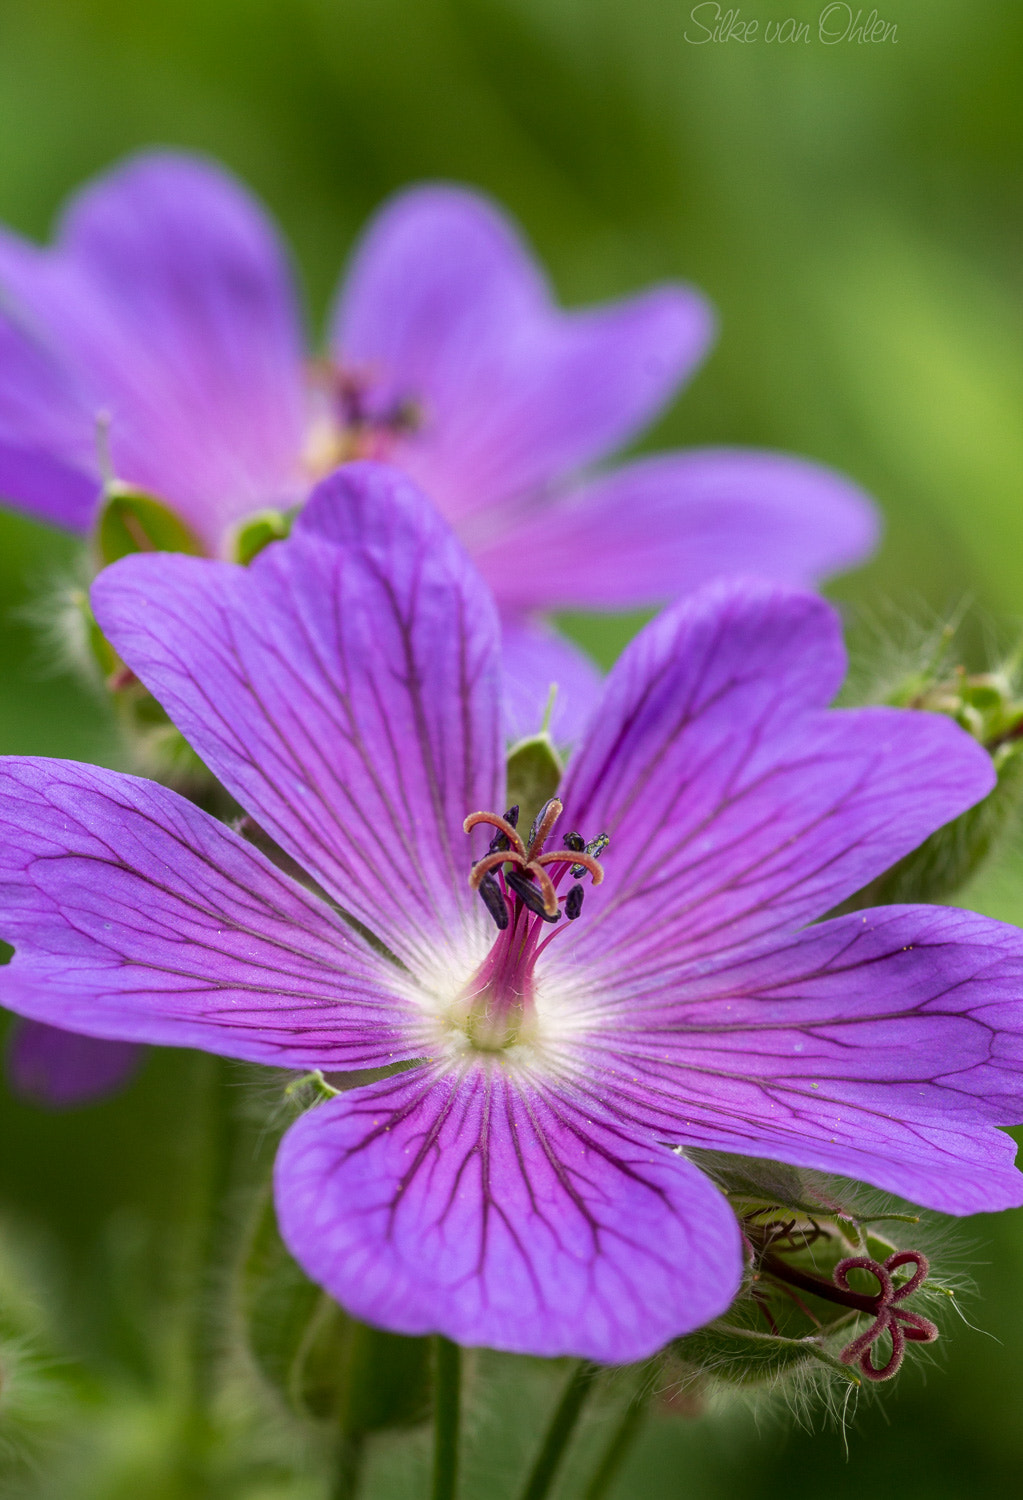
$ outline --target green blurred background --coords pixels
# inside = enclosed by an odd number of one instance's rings
[[[969,598],[989,633],[1011,633],[1023,611],[1023,7],[1015,0],[882,0],[877,12],[898,31],[877,43],[819,41],[817,2],[746,0],[741,17],[762,22],[754,43],[705,41],[686,0],[156,0],[0,0],[0,220],[43,238],[63,197],[81,180],[134,148],[160,142],[206,151],[227,161],[271,206],[293,247],[315,329],[357,228],[387,192],[415,178],[444,176],[483,186],[520,218],[567,303],[611,296],[674,275],[703,286],[721,313],[721,340],[701,374],[644,445],[749,442],[801,451],[846,469],[880,498],[889,530],[878,560],[834,589],[865,638],[940,618]],[[197,1145],[204,1131],[195,1058],[163,1054],[122,1101],[55,1118],[0,1100],[0,1260],[50,1320],[56,1372],[98,1413],[90,1442],[117,1454],[94,1496],[161,1495],[167,1450],[154,1346],[170,1335],[153,1310],[155,1297],[170,1305],[196,1244],[181,1244],[179,1207],[216,1190]],[[1012,1492],[1023,1467],[1023,1214],[962,1228],[981,1293],[970,1312],[987,1333],[958,1328],[928,1368],[911,1360],[896,1389],[853,1414],[846,1455],[838,1435],[747,1411],[658,1417],[647,1430],[613,1494],[647,1500],[804,1492],[938,1497]],[[25,522],[0,517],[0,750],[116,759],[105,708],[53,670],[26,608],[70,563],[67,542]],[[990,913],[1023,922],[1023,853],[1013,847],[965,898]],[[625,623],[571,621],[580,638],[606,659],[626,637]],[[766,42],[764,21],[808,20],[808,42]],[[244,1495],[276,1494],[272,1459]],[[489,1494],[503,1493],[497,1460],[490,1461]]]

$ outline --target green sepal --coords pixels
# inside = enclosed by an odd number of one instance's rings
[[[430,1344],[428,1339],[406,1337],[371,1328],[347,1316],[295,1263],[280,1238],[269,1191],[257,1211],[237,1282],[237,1305],[248,1349],[262,1378],[296,1415],[337,1428],[351,1436],[415,1424],[428,1416],[430,1393]]]
[[[87,651],[98,668],[105,681],[122,668],[123,664],[120,657],[99,627],[92,609],[88,593],[84,588],[76,588],[71,593],[70,597],[81,620],[81,626]]]
[[[824,1348],[815,1336],[796,1338],[735,1326],[721,1320],[674,1342],[670,1351],[689,1368],[732,1385],[747,1386],[776,1381],[817,1365],[823,1366],[855,1387],[862,1384],[854,1370]]]
[[[520,809],[519,824],[527,830],[542,806],[557,793],[563,774],[563,764],[547,732],[542,732],[520,740],[509,749],[507,756],[507,801],[509,806],[518,805]]]
[[[142,552],[174,552],[197,556],[204,555],[206,549],[188,525],[164,502],[142,491],[116,483],[107,486],[94,533],[95,546],[100,566],[106,566],[123,557]]]
[[[266,509],[253,514],[238,524],[232,533],[229,550],[230,559],[242,565],[248,565],[269,543],[286,538],[290,532],[295,512],[283,512],[278,510]]]

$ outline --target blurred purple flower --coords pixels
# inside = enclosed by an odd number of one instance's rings
[[[186,519],[212,556],[228,556],[233,527],[261,509],[301,504],[313,480],[352,457],[387,458],[415,478],[454,525],[496,594],[504,626],[511,733],[536,730],[552,679],[559,681],[558,738],[576,740],[600,688],[588,658],[539,621],[556,608],[623,609],[659,603],[716,577],[742,570],[803,586],[862,561],[874,544],[878,525],[872,505],[849,481],[804,460],[752,450],[697,450],[643,459],[591,479],[580,476],[648,425],[698,364],[712,337],[712,318],[705,300],[688,286],[668,285],[595,309],[562,313],[514,227],[484,197],[436,184],[404,191],[379,212],[358,247],[330,318],[328,359],[308,364],[285,256],[261,210],[231,177],[202,160],[159,153],[133,158],[76,196],[64,215],[53,250],[0,234],[0,494],[42,518],[84,533],[93,521],[101,488],[98,449],[105,444],[117,478],[161,497]]]
[[[279,1154],[275,1190],[284,1238],[306,1270],[357,1316],[407,1334],[438,1330],[463,1343],[615,1361],[635,1360],[726,1309],[743,1272],[739,1230],[725,1197],[683,1153],[695,1147],[753,1155],[851,1176],[957,1215],[1023,1204],[1012,1139],[991,1127],[1021,1118],[1023,935],[975,914],[919,905],[815,921],[991,788],[990,758],[948,719],[888,708],[827,711],[845,669],[837,619],[820,599],[765,584],[721,584],[671,608],[635,640],[612,672],[593,728],[532,840],[504,830],[498,619],[484,582],[446,526],[399,473],[357,464],[319,488],[287,541],[269,547],[249,568],[173,555],[134,556],[105,571],[92,591],[100,625],[224,785],[318,888],[306,889],[240,837],[165,787],[68,762],[6,759],[0,779],[2,929],[18,950],[0,979],[0,1000],[18,1013],[120,1040],[188,1045],[294,1070],[401,1069],[307,1111],[288,1131]],[[606,831],[611,842],[598,867],[579,846]]]
[[[94,1102],[117,1092],[130,1080],[140,1066],[144,1048],[134,1043],[102,1040],[95,1037],[69,1032],[41,1022],[17,1019],[11,1029],[7,1043],[6,1074],[13,1093],[25,1102],[55,1110],[60,1110]]]

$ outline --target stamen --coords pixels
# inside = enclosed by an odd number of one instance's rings
[[[566,897],[564,905],[565,915],[569,921],[574,921],[579,917],[583,904],[584,890],[581,884],[575,884],[570,889]]]
[[[525,866],[525,856],[513,849],[489,853],[484,856],[473,865],[469,877],[470,887],[475,890],[479,890],[484,879],[495,869],[506,863],[512,863],[521,867]]]
[[[571,866],[572,877],[579,879],[587,872],[591,875],[592,885],[599,885],[604,877],[603,868],[596,859],[587,854],[577,855],[576,851],[561,849],[540,855],[529,862],[530,869],[553,863],[568,863],[574,861]]]
[[[488,852],[492,853],[508,849],[509,843],[507,834],[499,830],[491,841]],[[505,821],[516,829],[519,812],[518,805],[514,805],[505,814]]]
[[[492,874],[485,874],[480,883],[478,889],[480,895],[484,902],[498,929],[503,931],[509,925],[509,914],[507,902],[497,882]]]
[[[528,848],[531,858],[540,854],[544,842],[563,810],[563,805],[557,796],[549,799],[541,808],[535,819],[531,829]]]
[[[515,828],[518,816],[518,807],[508,810],[515,813],[515,820],[486,811],[478,811],[471,814],[464,820],[463,829],[468,835],[475,826],[486,824],[496,828],[507,838],[510,849],[524,858],[526,850],[522,840]]]
[[[557,922],[560,918],[560,910],[554,888],[547,876],[546,880],[553,897],[553,911],[545,898],[545,893],[539,886],[532,884],[528,878],[517,869],[506,871],[505,877],[507,884],[532,912],[550,922]]]
[[[584,852],[592,858],[597,859],[608,845],[611,837],[606,833],[602,833],[584,846]],[[581,864],[573,865],[571,872],[574,879],[580,879],[588,866]]]

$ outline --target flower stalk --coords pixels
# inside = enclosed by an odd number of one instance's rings
[[[595,1364],[582,1360],[574,1369],[566,1385],[560,1402],[553,1415],[539,1452],[521,1495],[521,1500],[546,1500],[562,1463],[599,1369]]]
[[[457,1491],[459,1467],[461,1397],[461,1351],[458,1345],[438,1335],[434,1342],[434,1437],[431,1500],[454,1500]]]

